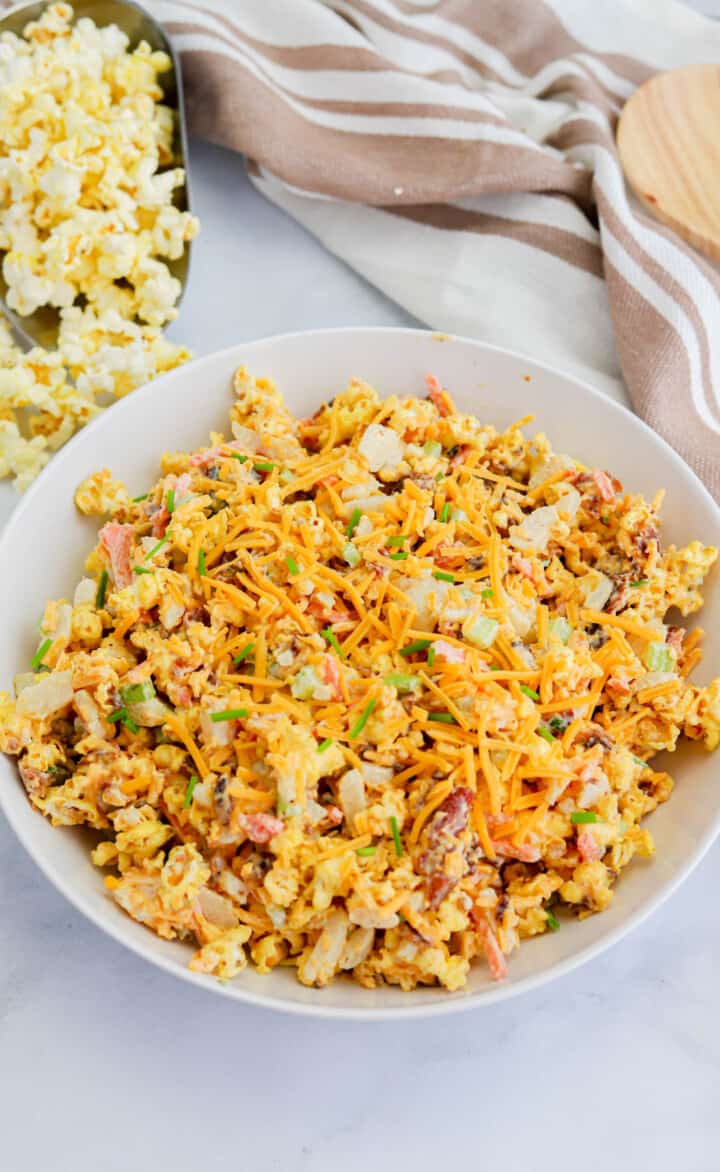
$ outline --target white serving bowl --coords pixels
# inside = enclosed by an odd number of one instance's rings
[[[25,669],[37,643],[37,623],[48,597],[70,597],[98,528],[97,521],[80,517],[72,504],[76,483],[94,470],[107,466],[137,495],[156,480],[161,452],[202,446],[211,429],[225,430],[231,400],[230,379],[238,364],[276,380],[291,411],[305,417],[357,375],[374,384],[382,394],[423,395],[425,372],[433,372],[451,391],[459,406],[500,427],[531,413],[559,450],[619,475],[626,488],[652,495],[659,486],[667,489],[663,534],[665,542],[683,543],[695,537],[720,546],[720,511],[692,472],[670,448],[631,413],[573,379],[526,358],[477,342],[399,329],[344,329],[279,336],[237,346],[172,372],[126,398],[78,434],[53,460],[18,506],[0,541],[0,687],[10,688],[13,675]],[[610,910],[524,944],[510,959],[508,980],[493,984],[483,963],[473,968],[467,990],[453,994],[431,988],[404,993],[393,987],[369,991],[342,979],[324,990],[304,988],[287,968],[262,977],[249,969],[227,985],[187,970],[191,947],[161,940],[126,916],[105,893],[101,872],[91,864],[83,831],[54,828],[29,805],[12,759],[0,759],[0,803],[16,833],[42,871],[75,906],[118,941],[165,970],[228,998],[302,1014],[365,1019],[432,1015],[484,1005],[541,985],[602,951],[658,907],[699,861],[720,829],[720,787],[716,778],[719,761],[696,745],[683,745],[669,763],[678,786],[669,801],[649,819],[658,850],[652,862],[635,861],[622,875]],[[720,673],[720,597],[715,576],[709,580],[703,620],[706,656],[697,677],[703,682]]]

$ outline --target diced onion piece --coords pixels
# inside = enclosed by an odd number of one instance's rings
[[[340,969],[349,970],[354,968],[365,960],[372,949],[375,935],[374,929],[357,927],[351,934],[347,940],[340,961]]]
[[[358,769],[352,769],[343,775],[339,782],[338,793],[340,805],[347,821],[351,823],[358,814],[366,809],[366,799],[364,778]]]
[[[237,926],[238,920],[230,900],[218,894],[206,886],[198,891],[197,900],[202,914],[210,923],[223,930],[228,930]]]
[[[604,574],[600,573],[598,583],[585,595],[585,606],[589,609],[601,612],[614,590],[614,584],[612,580]]]
[[[311,952],[302,959],[298,967],[298,975],[304,984],[324,985],[330,980],[339,965],[345,946],[348,928],[348,921],[346,913],[340,909],[335,909],[329,914],[322,932]]]
[[[21,715],[40,717],[45,717],[67,706],[73,700],[72,673],[70,670],[51,673],[38,682],[23,689],[17,701],[17,712]]]

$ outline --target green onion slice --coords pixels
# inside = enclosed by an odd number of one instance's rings
[[[596,813],[592,811],[576,811],[571,814],[571,822],[575,824],[588,824],[598,822],[598,817]]]
[[[31,669],[36,670],[42,663],[44,657],[52,645],[52,638],[46,638],[40,645],[33,656],[30,663]]]
[[[101,609],[104,607],[109,579],[109,573],[105,568],[101,574],[96,596],[96,605],[97,609]]]
[[[364,728],[368,720],[376,706],[376,701],[372,698],[367,704],[363,712],[349,733],[349,739],[354,739],[358,737]]]
[[[423,651],[430,647],[432,641],[428,639],[419,639],[410,643],[400,650],[399,654],[404,657],[408,657],[417,652]]]
[[[194,790],[199,780],[197,775],[193,774],[188,783],[183,804],[183,808],[186,809],[190,806],[192,799]]]
[[[145,557],[143,561],[147,562],[153,558],[168,541],[170,536],[169,531],[149,552]]]
[[[403,849],[400,837],[398,824],[396,816],[391,816],[389,820],[397,856],[403,856]]]
[[[332,629],[329,626],[322,631],[323,636],[341,658],[344,658],[344,653]]]
[[[216,723],[246,718],[249,714],[248,708],[240,708],[217,711],[210,714],[211,720]]]

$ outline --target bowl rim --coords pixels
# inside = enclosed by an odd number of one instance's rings
[[[5,798],[4,786],[0,786],[0,809],[33,862],[60,893],[96,927],[136,955],[170,975],[230,1001],[299,1016],[360,1022],[429,1018],[478,1009],[516,997],[566,975],[613,946],[657,911],[701,862],[720,832],[720,807],[692,852],[671,878],[615,927],[587,946],[533,974],[511,983],[498,982],[472,993],[439,996],[437,1001],[413,1005],[409,998],[389,1007],[344,1007],[322,1004],[322,990],[316,990],[318,1002],[306,1003],[273,994],[245,990],[232,982],[222,983],[180,965],[135,941],[128,940],[112,922],[105,922],[85,898],[82,890],[74,886],[52,862],[45,860]],[[398,335],[458,343],[531,365],[535,370],[570,383],[620,420],[629,418],[659,447],[661,454],[692,480],[694,492],[703,497],[720,524],[720,508],[696,474],[663,438],[624,406],[572,374],[528,354],[470,337],[411,327],[344,326],[287,332],[240,342],[198,358],[156,378],[113,406],[114,414],[131,409],[156,390],[158,384],[186,377],[189,370],[199,372],[203,366],[236,354],[240,364],[246,350],[275,342],[283,345],[298,339],[319,343],[329,335]],[[0,535],[0,560],[11,544],[16,527],[20,527],[35,497],[58,470],[74,457],[75,448],[98,428],[108,426],[105,411],[77,433],[50,461],[16,506]]]

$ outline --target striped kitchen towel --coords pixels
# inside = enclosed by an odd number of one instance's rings
[[[626,191],[613,139],[618,112],[635,87],[658,70],[695,62],[720,62],[720,27],[671,0],[305,0],[154,0],[148,6],[165,24],[183,58],[191,130],[246,154],[256,186],[374,284],[433,328],[478,337],[545,360],[630,403],[694,468],[720,500],[720,285],[715,270],[669,231],[648,218]]]

